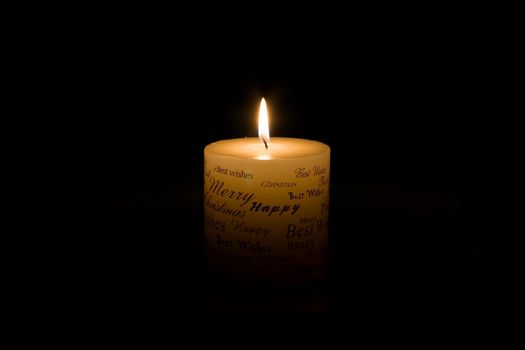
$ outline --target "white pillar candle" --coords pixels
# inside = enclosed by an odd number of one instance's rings
[[[268,127],[260,126],[260,139],[252,138],[225,140],[209,144],[204,151],[205,233],[208,257],[212,268],[223,274],[249,281],[296,283],[314,281],[323,276],[326,265],[328,224],[330,149],[327,145],[316,141],[288,138],[269,138]],[[265,106],[262,101],[260,120],[264,122]]]

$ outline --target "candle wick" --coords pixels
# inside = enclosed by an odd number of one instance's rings
[[[263,141],[265,145],[266,149],[268,149],[268,145],[266,140],[263,139]]]

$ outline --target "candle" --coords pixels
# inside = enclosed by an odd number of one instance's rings
[[[243,281],[289,283],[303,283],[317,280],[323,276],[326,264],[328,225],[330,148],[321,142],[290,138],[270,138],[266,105],[263,98],[259,113],[259,138],[244,138],[219,141],[206,146],[204,153],[204,191],[205,233],[207,253],[211,267],[217,272]]]

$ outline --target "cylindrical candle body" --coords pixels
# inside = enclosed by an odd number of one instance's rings
[[[285,138],[272,138],[268,150],[257,138],[247,138],[220,141],[209,145],[204,150],[204,192],[205,234],[208,258],[212,268],[221,274],[244,281],[287,283],[298,283],[314,281],[322,277],[326,267],[328,228],[330,148],[322,143],[308,140]]]

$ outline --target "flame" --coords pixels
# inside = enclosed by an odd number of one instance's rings
[[[259,139],[265,144],[266,148],[268,148],[268,144],[270,140],[269,128],[268,113],[265,99],[263,97],[260,104],[258,124]]]

